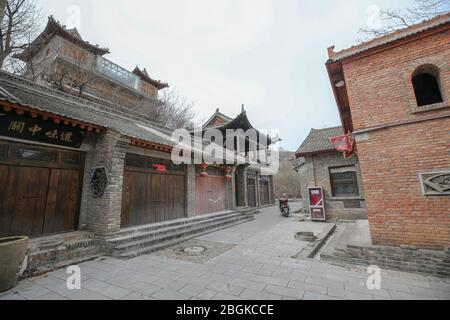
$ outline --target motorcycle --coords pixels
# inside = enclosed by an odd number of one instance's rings
[[[280,199],[280,210],[281,214],[285,217],[289,217],[290,215],[290,211],[289,200],[287,199]]]

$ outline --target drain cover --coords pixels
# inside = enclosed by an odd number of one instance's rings
[[[207,249],[205,247],[199,246],[190,246],[183,249],[183,252],[189,255],[200,255],[206,251]]]

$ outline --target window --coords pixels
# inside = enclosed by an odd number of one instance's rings
[[[415,94],[418,106],[424,106],[443,102],[442,96],[439,83],[439,70],[435,67],[431,65],[427,65],[418,68],[415,72],[412,79]]]
[[[356,168],[353,166],[349,167],[333,168],[330,169],[330,179],[333,197],[354,196],[359,196],[359,191],[357,179]]]
[[[19,148],[17,151],[17,159],[22,160],[34,161],[49,162],[56,162],[57,160],[57,153],[49,151],[41,150],[29,149]]]

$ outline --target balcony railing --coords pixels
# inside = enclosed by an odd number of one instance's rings
[[[141,79],[132,72],[105,58],[100,56],[95,56],[82,49],[77,47],[65,40],[61,39],[61,42],[57,50],[56,55],[74,64],[78,67],[84,68],[88,70],[93,70],[97,73],[103,76],[129,88],[141,94],[150,98],[156,98],[141,90]]]
[[[134,89],[135,90],[140,91],[140,79],[138,76],[122,67],[102,57],[97,57],[96,61],[96,65],[95,67],[98,72],[118,82]]]

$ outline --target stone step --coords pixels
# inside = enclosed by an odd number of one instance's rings
[[[248,217],[242,220],[220,225],[220,226],[191,234],[184,235],[178,238],[173,238],[170,240],[159,242],[153,245],[133,250],[129,250],[125,252],[116,254],[115,257],[122,259],[131,259],[143,255],[148,254],[165,249],[190,240],[197,237],[225,229],[253,220],[255,218]]]
[[[231,214],[238,214],[241,212],[225,211],[225,212],[203,215],[195,217],[189,218],[180,219],[164,222],[134,227],[124,229],[116,233],[110,234],[104,238],[107,242],[108,240],[144,232],[149,232],[174,226],[178,226],[209,220],[213,218],[223,217],[224,216],[228,216]]]
[[[233,213],[231,214],[214,216],[209,219],[204,220],[204,219],[198,221],[196,220],[191,220],[189,223],[173,225],[168,223],[165,228],[157,228],[153,230],[147,228],[143,229],[146,231],[137,231],[133,233],[122,235],[112,238],[106,240],[107,244],[115,246],[123,244],[129,242],[138,241],[146,239],[153,238],[158,237],[156,236],[167,234],[173,231],[181,231],[185,229],[190,228],[197,226],[200,226],[214,222],[226,221],[226,220],[235,218],[236,217],[243,217],[244,215],[237,213]]]
[[[199,233],[210,230],[246,222],[252,220],[252,217],[241,215],[234,215],[226,219],[215,219],[211,221],[198,224],[184,226],[180,228],[170,228],[170,230],[159,230],[157,234],[152,235],[148,234],[143,239],[129,239],[129,241],[114,245],[111,246],[113,255],[135,250],[146,247],[157,245],[157,244],[192,235],[196,236]]]
[[[47,258],[42,257],[37,261],[33,262],[33,258],[36,259],[36,257],[29,257],[31,260],[26,271],[25,272],[24,277],[37,276],[72,265],[76,265],[84,262],[92,260],[104,255],[104,254],[99,247],[94,247],[81,247],[61,252],[57,255],[54,254]]]

